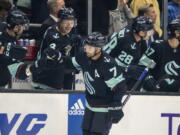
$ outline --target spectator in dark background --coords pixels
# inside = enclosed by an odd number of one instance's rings
[[[176,19],[177,16],[180,16],[180,0],[171,0],[168,4],[168,22],[169,24],[172,20]]]
[[[47,0],[31,0],[31,22],[34,23],[41,23],[48,17],[49,11],[47,5]]]
[[[57,14],[60,9],[65,6],[64,0],[48,0],[47,4],[49,9],[50,14],[49,15],[46,20],[42,23],[42,25],[40,29],[40,32],[37,34],[39,34],[38,36],[40,40],[42,39],[45,32],[48,27],[56,24],[58,20]]]
[[[134,19],[134,14],[133,16],[132,12],[127,3],[128,3],[128,0],[118,0],[118,5],[117,9],[113,10],[110,10],[109,12],[110,16],[109,27],[109,35],[113,33],[114,32],[118,32],[129,24],[133,23],[132,22],[133,17]]]
[[[92,17],[92,31],[98,31],[104,35],[107,35],[108,34],[109,20],[109,10],[113,10],[117,8],[118,1],[116,0],[93,0]]]
[[[153,4],[154,9],[157,16],[156,21],[154,25],[155,30],[158,32],[159,37],[161,37],[163,33],[160,27],[160,12],[158,0],[132,0],[131,4],[131,8],[134,15],[137,16],[138,14],[138,9],[145,4]]]
[[[0,3],[0,22],[5,21],[6,16],[9,10],[11,9],[12,5],[11,1],[9,0],[1,0]]]
[[[18,8],[19,9],[25,13],[29,16],[30,16],[31,12],[31,0],[17,0],[16,5]]]
[[[4,30],[6,26],[6,23],[4,22],[6,19],[7,14],[10,9],[11,9],[12,5],[12,3],[8,0],[1,0],[0,3],[0,31]]]

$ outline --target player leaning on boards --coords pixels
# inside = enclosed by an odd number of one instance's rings
[[[137,80],[138,77],[140,77],[136,75],[136,71],[137,72],[143,71],[143,68],[136,66],[135,65],[137,65],[139,60],[148,48],[148,47],[145,41],[149,39],[153,31],[153,25],[152,20],[146,17],[142,16],[135,18],[131,27],[132,28],[127,27],[123,29],[118,33],[114,33],[110,38],[110,40],[108,44],[103,48],[109,55],[113,57],[118,64],[118,65],[123,66],[125,66],[134,65],[133,69],[135,70],[134,74],[130,74],[130,79],[127,81],[128,85],[128,90],[129,88],[130,90]]]
[[[150,47],[142,57],[139,64],[142,65],[147,66],[152,59],[156,64],[150,71],[151,74],[145,79],[144,89],[147,91],[154,91],[173,92],[179,92],[180,90],[180,19],[174,19],[168,26],[168,39],[164,41],[159,41],[157,40],[156,42],[152,43],[151,48]]]
[[[41,59],[36,61],[31,65],[26,64],[23,62],[23,58],[25,57],[27,50],[25,49],[17,43],[18,38],[23,32],[27,27],[29,21],[26,16],[22,11],[15,9],[16,10],[12,9],[8,14],[7,19],[7,28],[2,31],[0,31],[0,87],[3,88],[11,81],[12,76],[23,80],[27,78],[27,77],[31,75],[31,72],[40,72],[40,68],[42,70],[46,70],[50,68],[49,65],[51,65],[51,63],[55,64],[55,62],[49,59],[47,58],[49,57],[44,57],[44,59]],[[45,50],[45,54],[49,51]]]
[[[11,75],[15,76],[20,79],[24,79],[24,74],[27,67],[27,65],[21,62],[25,55],[27,51],[17,43],[17,40],[18,38],[23,32],[25,30],[28,23],[29,22],[25,14],[19,10],[12,10],[8,13],[7,20],[7,26],[4,30],[0,31],[0,87],[4,87],[5,86],[9,83],[11,79]],[[15,74],[16,71],[16,76]]]
[[[84,79],[86,92],[85,91],[86,97],[86,106],[84,118],[82,124],[83,135],[108,135],[110,129],[113,123],[118,123],[124,115],[122,109],[121,104],[121,100],[123,95],[126,90],[126,81],[125,75],[126,77],[126,71],[124,67],[118,66],[114,59],[106,53],[102,51],[102,47],[107,43],[107,39],[101,33],[97,32],[93,32],[85,39],[84,44],[84,50],[75,56],[70,59],[66,58],[61,58],[60,63],[64,61],[64,62],[72,67],[82,71]],[[48,54],[50,58],[55,59],[61,57],[56,50],[51,49]],[[131,68],[126,70],[129,72]],[[138,77],[140,73],[139,72]]]
[[[63,56],[73,56],[73,51],[71,51],[77,47],[74,43],[71,33],[72,29],[76,26],[76,19],[74,10],[71,8],[61,8],[58,13],[58,20],[57,24],[53,26],[48,28],[44,35],[44,37],[41,43],[40,49],[38,55],[38,59],[43,59],[45,55],[44,50],[50,48],[58,51],[62,53]],[[70,74],[65,72],[66,70],[65,65],[62,64],[60,67],[56,68],[55,69],[52,64],[52,68],[49,68],[49,70],[43,70],[40,72],[33,73],[32,78],[33,81],[32,84],[33,87],[39,89],[49,89],[53,90],[65,88],[66,89],[70,89],[72,88],[67,88],[68,86],[72,86],[72,77],[73,79],[71,72]],[[71,76],[67,79],[64,79],[68,76]],[[49,67],[51,66],[50,64]]]

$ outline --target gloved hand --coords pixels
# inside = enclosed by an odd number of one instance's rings
[[[14,59],[18,60],[22,60],[25,56],[27,52],[27,49],[22,47],[22,46],[10,44],[8,44],[8,45],[4,47],[3,54]]]
[[[55,50],[51,48],[46,48],[44,51],[45,57],[47,57],[47,59],[58,61],[60,61],[62,56],[61,52],[57,50]]]
[[[125,70],[127,74],[128,79],[129,78],[132,78],[136,80],[138,79],[143,72],[145,68],[141,66],[135,65],[128,65],[130,66],[126,67],[126,70]]]
[[[148,91],[158,91],[159,89],[160,88],[156,85],[156,81],[153,77],[153,76],[148,75],[145,79],[143,86],[144,89]]]
[[[48,48],[44,50],[44,55],[42,56],[43,57],[37,60],[31,65],[30,70],[32,72],[40,73],[41,72],[45,70],[49,70],[58,68],[59,67],[61,62],[62,62],[61,52],[58,51],[51,48]]]
[[[172,82],[166,79],[162,81],[158,84],[159,88],[160,91],[169,92],[179,92],[180,86],[180,79],[178,80],[174,80],[174,82],[171,78],[170,80],[172,80]]]
[[[108,112],[110,116],[112,123],[117,123],[123,118],[124,114],[122,110],[122,107],[120,102],[113,101],[115,102],[110,103],[108,108]]]

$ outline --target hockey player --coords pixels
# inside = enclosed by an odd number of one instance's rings
[[[76,19],[75,17],[74,10],[71,8],[61,8],[59,11],[58,16],[59,20],[57,24],[51,27],[49,27],[44,35],[43,42],[42,40],[41,46],[38,57],[38,59],[42,58],[44,54],[43,51],[47,48],[51,48],[55,50],[57,50],[61,52],[63,56],[68,56],[71,54],[72,44],[72,40],[69,34],[71,31],[74,26],[75,28],[76,23]],[[39,89],[60,89],[65,88],[66,90],[68,86],[71,88],[72,84],[72,78],[73,80],[71,73],[65,75],[65,65],[63,66],[60,67],[62,68],[54,68],[47,70],[49,71],[43,71],[38,73],[33,74],[33,79],[32,86]],[[64,82],[64,78],[68,76],[72,77]],[[70,81],[68,85],[67,87],[64,87],[63,84],[66,83],[68,82],[66,81]]]
[[[124,115],[121,109],[121,99],[123,95],[122,93],[126,90],[125,78],[124,74],[124,70],[120,67],[117,64],[110,56],[102,51],[102,47],[107,43],[106,37],[101,34],[97,32],[92,32],[84,42],[84,52],[80,53],[76,56],[72,58],[72,63],[74,67],[79,70],[82,70],[86,89],[86,106],[84,118],[82,125],[83,135],[107,135],[111,127],[112,123],[118,123],[123,116]]]
[[[154,91],[173,92],[178,92],[180,89],[180,19],[174,19],[168,26],[168,39],[164,41],[157,41],[153,43],[151,48],[149,48],[145,54],[142,57],[139,64],[142,65],[147,66],[150,60],[154,60],[156,64],[155,67],[150,70],[150,75],[145,79],[144,88],[147,91]]]
[[[115,59],[118,64],[118,65],[123,66],[136,65],[143,54],[147,49],[146,41],[144,40],[148,40],[151,35],[153,31],[153,25],[152,20],[146,17],[142,16],[140,16],[135,19],[132,25],[132,28],[130,29],[126,28],[122,29],[117,35],[116,33],[111,36],[111,40],[110,41],[104,48],[104,50],[108,53]],[[130,89],[136,80],[138,76],[136,74],[131,74],[130,78],[131,78],[129,82],[128,80],[128,85],[129,89]],[[140,67],[134,66],[134,70],[144,70]],[[134,80],[131,79],[134,78]]]
[[[9,12],[7,18],[7,28],[1,32],[0,33],[0,87],[3,87],[9,83],[11,79],[11,75],[16,75],[16,77],[20,79],[24,79],[24,74],[27,67],[27,65],[20,62],[24,57],[25,56],[27,51],[16,42],[18,37],[22,34],[25,29],[25,25],[27,24],[27,18],[24,13],[19,10],[13,10]],[[24,72],[20,72],[23,71],[24,69]],[[13,71],[18,71],[16,72]]]
[[[46,51],[49,53],[46,53],[49,58],[55,60],[55,62],[57,57],[59,64],[63,63],[69,65],[70,68],[75,68],[82,71],[85,84],[86,106],[84,118],[82,124],[83,135],[108,135],[110,129],[113,123],[117,123],[121,120],[124,115],[121,105],[121,100],[127,88],[126,83],[126,75],[133,74],[134,69],[130,66],[127,68],[122,67],[117,64],[114,59],[102,50],[103,46],[107,43],[107,38],[102,35],[101,33],[97,32],[93,32],[85,39],[84,44],[84,51],[80,52],[76,56],[69,59],[68,57],[62,57],[60,52],[59,54],[56,50],[50,49]],[[138,76],[143,72],[137,72]]]

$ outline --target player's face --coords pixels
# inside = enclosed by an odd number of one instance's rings
[[[19,26],[15,26],[14,31],[17,35],[18,36],[22,35],[22,34],[26,28],[25,25],[17,25]]]
[[[86,53],[87,56],[90,57],[90,58],[95,56],[101,49],[101,48],[91,46],[91,45],[86,44],[84,47],[84,49]]]
[[[65,35],[69,33],[72,29],[74,27],[75,21],[73,20],[66,19],[68,20],[65,19],[61,21],[59,25],[60,32]]]
[[[180,41],[180,30],[176,30],[175,33],[178,40]]]
[[[144,40],[149,40],[152,35],[154,34],[154,30],[153,29],[145,32],[140,32],[141,38],[142,36]]]

